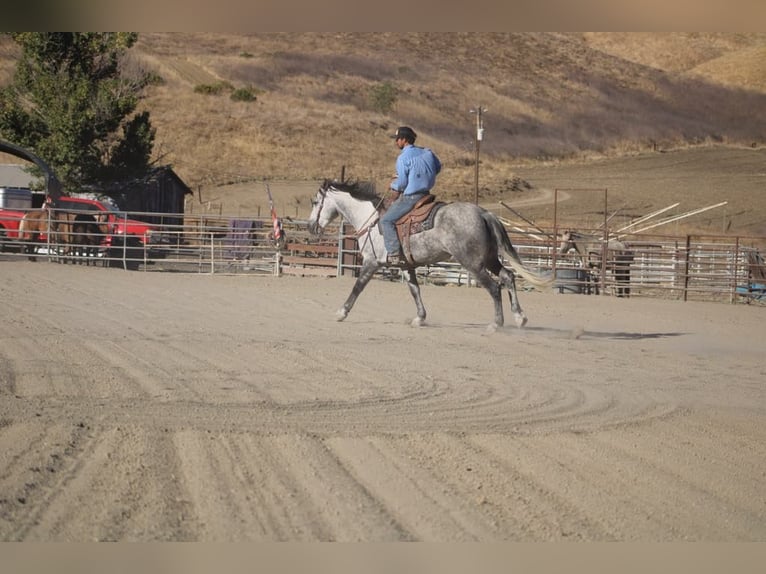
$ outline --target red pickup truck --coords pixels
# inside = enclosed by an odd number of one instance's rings
[[[119,244],[137,244],[141,246],[147,246],[159,240],[159,228],[152,224],[128,218],[126,213],[118,210],[108,203],[93,199],[67,196],[63,196],[58,199],[56,210],[62,210],[80,213],[88,211],[93,212],[105,213],[109,227],[109,233],[105,238],[104,244],[108,245]],[[20,221],[28,210],[17,208],[0,208],[0,252],[8,241],[18,241],[18,230]]]
[[[92,199],[63,196],[58,199],[57,209],[72,211],[82,211],[105,212],[109,226],[110,234],[106,239],[107,244],[111,243],[112,236],[121,236],[130,239],[136,239],[142,245],[149,245],[158,239],[159,228],[152,224],[128,218],[126,213],[120,211],[108,203]]]

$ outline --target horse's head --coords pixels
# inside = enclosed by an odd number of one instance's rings
[[[564,255],[572,249],[579,252],[576,244],[574,240],[574,233],[570,230],[565,230],[561,235],[561,240],[559,246],[559,254]]]
[[[109,224],[108,215],[106,212],[101,212],[94,216],[96,224],[99,234],[104,236],[110,234],[110,228]]]
[[[340,215],[357,229],[369,224],[376,212],[376,207],[380,202],[380,198],[375,192],[374,184],[370,182],[346,181],[325,180],[320,187],[315,197],[312,201],[312,211],[309,217],[308,224],[310,233],[317,235],[331,222]]]
[[[308,219],[308,230],[313,235],[320,235],[325,227],[338,215],[337,207],[331,195],[335,189],[332,181],[326,179],[320,186],[315,196],[312,200],[312,210]]]

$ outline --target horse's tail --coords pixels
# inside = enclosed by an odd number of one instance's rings
[[[75,214],[64,212],[57,212],[53,217],[51,221],[51,229],[58,241],[65,243],[69,243],[74,222]]]
[[[25,242],[28,238],[27,236],[28,220],[26,215],[20,219],[18,230],[18,239]]]
[[[544,288],[551,286],[554,281],[553,277],[544,277],[527,269],[526,268],[511,241],[505,228],[495,215],[487,210],[482,210],[482,217],[498,245],[507,255],[509,259],[508,263],[515,272],[529,282],[537,287]]]

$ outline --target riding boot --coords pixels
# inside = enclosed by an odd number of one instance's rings
[[[406,263],[406,259],[404,255],[403,251],[400,246],[400,249],[395,253],[390,253],[387,255],[386,264],[389,266],[401,266]]]

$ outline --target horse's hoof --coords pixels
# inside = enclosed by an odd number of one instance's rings
[[[414,327],[420,327],[424,325],[425,323],[425,319],[419,317],[415,317],[411,322],[411,326]]]
[[[522,315],[516,315],[515,317],[515,321],[518,327],[519,328],[523,328],[526,324],[528,320],[526,316]]]
[[[500,327],[498,324],[494,323],[490,323],[487,327],[486,329],[487,333],[491,334],[497,332],[497,331]]]
[[[340,322],[342,321],[346,318],[348,314],[344,309],[341,309],[336,312],[336,321]]]

